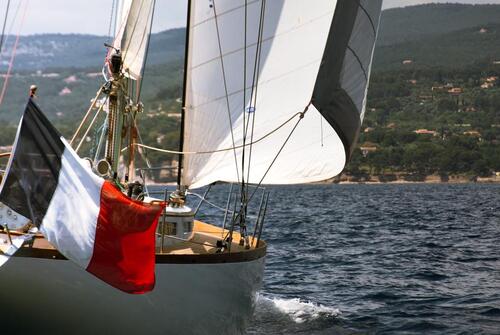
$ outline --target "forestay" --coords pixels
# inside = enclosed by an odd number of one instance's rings
[[[154,0],[124,0],[121,6],[118,17],[116,21],[116,32],[117,32],[113,46],[117,49],[121,50],[123,62],[123,68],[129,77],[136,80],[140,78],[144,64],[148,40],[148,35],[150,34],[154,3]]]
[[[192,1],[190,15],[185,107],[184,152],[204,152],[236,147],[236,149],[212,153],[184,155],[182,184],[194,188],[218,181],[239,182],[244,174],[246,182],[259,183],[265,174],[264,184],[287,184],[320,181],[333,177],[342,171],[352,150],[364,115],[368,83],[382,0],[317,0],[313,1],[293,0],[246,0]],[[244,119],[248,122],[245,155],[245,173],[242,170]],[[308,109],[295,129],[300,113]],[[279,157],[273,161],[285,142]],[[249,147],[247,143],[258,141]],[[259,27],[263,28],[259,38]]]

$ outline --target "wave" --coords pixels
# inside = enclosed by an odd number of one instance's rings
[[[298,324],[315,320],[321,318],[326,318],[335,317],[341,314],[339,309],[308,301],[304,301],[298,298],[285,299],[274,297],[266,297],[259,294],[257,301],[257,310],[264,312],[277,312],[288,316],[292,320]]]

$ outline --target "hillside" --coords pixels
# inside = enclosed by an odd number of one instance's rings
[[[101,67],[106,51],[104,43],[109,41],[108,37],[101,36],[70,34],[66,35],[60,34],[40,34],[42,35],[21,36],[15,61],[15,68],[19,70],[42,70],[50,68],[74,68]],[[148,64],[154,65],[168,62],[183,57],[184,51],[185,29],[174,29],[158,33],[152,35],[148,57]],[[12,36],[8,36],[1,56],[0,71],[5,71],[9,64],[10,54],[15,38]]]
[[[500,62],[500,9],[500,5],[424,5],[383,11],[379,43],[376,48],[366,114],[359,147],[367,150],[356,149],[347,171],[354,180],[362,180],[368,176],[378,174],[385,178],[404,175],[411,179],[431,174],[449,175],[488,176],[494,171],[500,171]],[[12,143],[18,120],[27,97],[27,89],[32,83],[39,86],[39,104],[64,135],[69,136],[75,127],[75,122],[82,116],[102,81],[100,73],[103,58],[105,37],[82,35],[39,35],[22,37],[14,74],[11,78],[5,99],[0,106],[0,146]],[[140,124],[145,143],[169,149],[177,148],[184,45],[185,29],[175,29],[152,35],[142,98],[145,106],[145,114]],[[154,165],[168,165],[173,157],[150,152],[149,157]],[[8,47],[1,57],[0,72],[5,72]]]
[[[394,8],[383,11],[380,26],[378,45],[382,46],[423,39],[434,36],[462,30],[473,27],[492,24],[500,24],[500,5],[475,5],[453,4],[428,4],[401,8]]]
[[[421,39],[389,45],[383,45],[376,48],[374,59],[374,71],[394,69],[441,67],[454,68],[470,66],[476,63],[492,63],[500,60],[500,24],[492,24],[472,27],[457,31],[440,35],[429,36]],[[405,61],[410,64],[402,64]]]

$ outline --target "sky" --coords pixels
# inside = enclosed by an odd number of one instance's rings
[[[20,35],[28,35],[44,33],[72,33],[102,35],[108,35],[112,4],[117,0],[10,0],[10,12],[9,17],[13,18],[17,10],[17,18],[14,25],[7,23],[6,33],[17,34],[20,29]],[[153,31],[156,32],[177,27],[185,26],[186,16],[186,0],[156,0],[155,17],[153,23]],[[384,0],[384,9],[427,3],[438,2],[442,3],[449,2],[454,2],[474,4],[483,4],[487,3],[500,4],[500,0]],[[0,19],[2,23],[8,0],[0,0]],[[25,20],[21,19],[25,10]],[[209,0],[196,0],[200,2]],[[306,2],[315,0],[302,0]]]

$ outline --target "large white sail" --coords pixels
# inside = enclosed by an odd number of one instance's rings
[[[121,50],[123,62],[123,68],[129,77],[136,80],[140,78],[142,72],[151,25],[154,4],[154,0],[124,0],[121,4],[116,22],[116,35],[113,47],[117,49]]]
[[[369,74],[380,14],[382,0],[317,0],[313,1],[293,0],[212,0],[208,1],[191,1],[185,105],[185,120],[183,152],[211,152],[184,155],[181,184],[194,188],[218,181],[239,182],[244,174],[246,182],[258,183],[263,179],[264,184],[284,184],[313,182],[331,178],[343,170],[358,132],[364,111]],[[245,147],[245,172],[242,171],[244,120],[251,120],[248,127],[246,143],[251,141],[250,134],[253,126],[253,145]],[[299,122],[299,114],[307,108],[307,112]],[[218,152],[212,151],[234,147],[237,149]],[[254,71],[257,79],[254,83]]]

